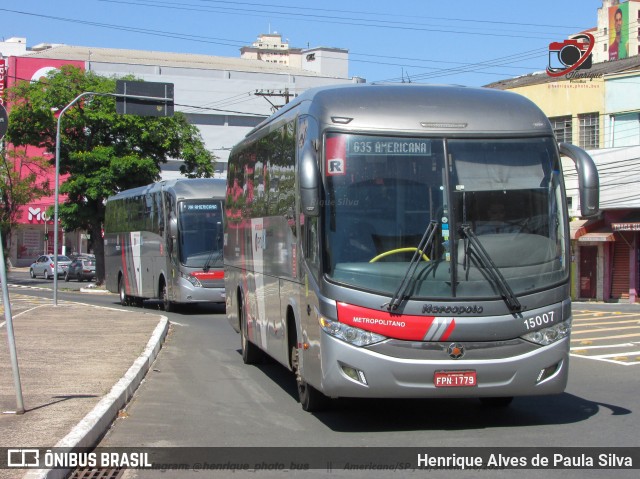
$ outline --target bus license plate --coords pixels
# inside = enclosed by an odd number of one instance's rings
[[[439,371],[434,373],[434,385],[437,387],[473,387],[477,385],[476,371]]]

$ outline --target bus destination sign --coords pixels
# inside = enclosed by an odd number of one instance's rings
[[[365,137],[351,137],[348,143],[348,155],[373,155],[396,156],[422,156],[431,154],[431,141],[426,139],[379,138]]]
[[[200,204],[188,203],[186,206],[187,211],[209,211],[216,210],[218,209],[218,205],[214,203],[208,203]]]

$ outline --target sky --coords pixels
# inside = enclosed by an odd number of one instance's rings
[[[261,33],[280,33],[291,47],[303,48],[320,46],[347,49],[349,53],[349,75],[361,77],[369,81],[410,81],[416,83],[440,83],[478,86],[536,71],[544,71],[548,64],[549,42],[560,41],[577,32],[597,26],[597,10],[602,4],[602,0],[479,1],[475,0],[443,1],[422,0],[366,1],[332,0],[315,1],[301,0],[227,1],[219,0],[52,0],[34,1],[1,0],[0,5],[0,38],[25,37],[29,48],[40,43],[61,43],[80,46],[204,54],[238,58],[241,46],[250,46]]]

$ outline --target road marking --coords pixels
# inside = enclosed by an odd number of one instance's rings
[[[588,326],[590,327],[604,325],[626,324],[635,324],[639,326],[640,326],[640,320],[638,319],[631,319],[633,320],[617,321],[610,321],[594,323],[584,324],[584,326]],[[578,324],[578,326],[583,326],[582,324]]]
[[[619,347],[633,347],[640,344],[640,342],[631,342],[627,343],[615,344],[607,345],[585,346],[584,346],[579,349],[584,350],[601,349]],[[571,348],[572,351],[575,348]]]
[[[640,352],[638,348],[640,342],[632,340],[640,336],[640,313],[628,312],[614,312],[584,311],[575,312],[572,326],[570,356],[578,357],[620,365],[629,366],[640,364]]]
[[[584,338],[576,339],[576,341],[600,341],[612,339],[617,339],[635,337],[640,337],[640,333],[636,333],[638,334],[628,334],[618,335],[608,336],[598,337]],[[601,331],[605,333],[606,330]]]
[[[635,330],[640,329],[638,326],[624,326],[620,327],[615,327],[603,328],[591,329],[585,330],[573,331],[574,334],[581,334],[601,332],[611,331],[630,330]]]

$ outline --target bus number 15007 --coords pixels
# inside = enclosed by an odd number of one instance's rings
[[[554,323],[554,312],[552,311],[550,312],[541,314],[531,318],[525,319],[524,323],[527,330],[532,330],[545,325],[550,325]]]

